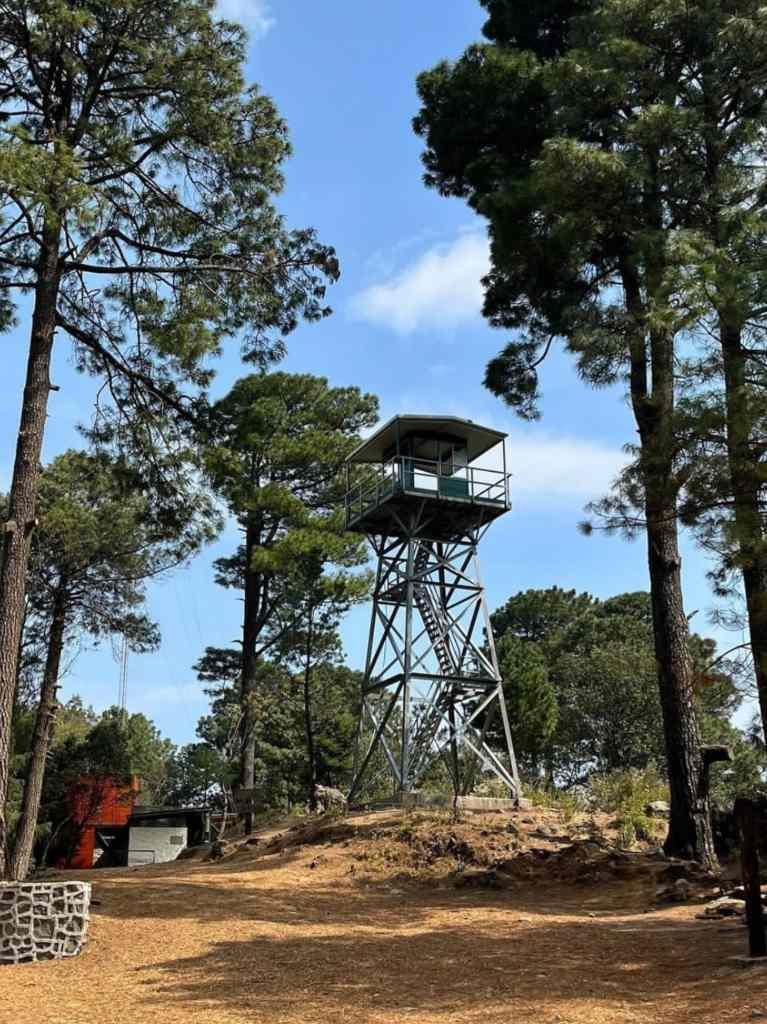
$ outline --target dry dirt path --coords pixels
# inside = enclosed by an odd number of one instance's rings
[[[350,872],[353,848],[337,844],[331,847],[297,847],[278,854],[211,865],[181,863],[150,868],[93,873],[96,905],[88,950],[77,960],[0,969],[0,1024],[300,1024],[364,1024],[470,1022],[474,1024],[656,1024],[716,1024],[752,1020],[753,1009],[767,1011],[767,972],[735,968],[727,958],[744,951],[744,930],[740,924],[698,922],[692,905],[647,911],[647,893],[624,883],[603,887],[520,885],[504,891],[424,887],[408,890],[394,880],[363,884]]]

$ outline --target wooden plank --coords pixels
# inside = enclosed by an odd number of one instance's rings
[[[745,892],[746,914],[749,938],[749,953],[752,958],[767,957],[767,945],[763,915],[760,873],[757,842],[756,809],[753,801],[745,798],[737,798],[734,809],[740,837],[742,878]]]

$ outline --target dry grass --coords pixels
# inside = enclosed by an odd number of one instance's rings
[[[537,812],[534,820],[508,829],[505,817],[454,825],[445,818],[380,814],[269,836],[218,864],[180,863],[149,868],[93,872],[95,908],[90,942],[84,955],[73,961],[8,968],[0,971],[0,1021],[4,1024],[230,1024],[331,1024],[471,1022],[475,1024],[605,1024],[615,1022],[702,1024],[750,1020],[752,1008],[767,1010],[767,973],[742,971],[727,959],[745,950],[743,925],[696,921],[697,906],[654,907],[652,879],[640,870],[614,875],[580,873],[581,882],[561,882],[567,840],[555,815]],[[501,890],[454,887],[455,871],[468,862],[495,865],[517,855],[527,867]],[[536,830],[545,820],[550,834],[542,837]]]

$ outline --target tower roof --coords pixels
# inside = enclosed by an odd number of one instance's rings
[[[347,461],[354,463],[370,463],[381,462],[396,444],[397,438],[417,432],[466,442],[467,460],[471,462],[505,439],[506,433],[477,424],[470,420],[452,416],[438,416],[403,414],[392,418],[369,437],[350,454]]]

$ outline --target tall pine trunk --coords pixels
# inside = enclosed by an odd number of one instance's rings
[[[697,860],[707,866],[715,866],[716,862],[707,793],[703,788],[704,774],[692,681],[692,668],[688,650],[688,623],[684,612],[681,583],[681,566],[674,506],[663,509],[650,498],[647,503],[648,560],[651,584],[651,597],[654,637],[670,794],[670,828],[663,848],[668,855]]]
[[[313,636],[313,612],[310,611],[307,629],[303,686],[305,730],[306,736],[309,777],[309,807],[313,812],[317,807],[317,776],[316,751],[312,716],[311,693],[312,658]]]
[[[724,371],[726,436],[728,464],[733,505],[733,513],[739,565],[742,576],[747,608],[747,615],[758,697],[764,733],[767,737],[767,543],[764,532],[761,492],[766,483],[760,476],[760,465],[752,449],[752,422],[746,377],[746,355],[743,349],[740,325],[728,322],[725,314],[719,328]]]
[[[251,562],[257,543],[257,531],[255,525],[249,520],[246,527],[245,548],[245,582],[244,587],[242,664],[240,690],[241,717],[240,726],[240,763],[239,782],[240,788],[252,790],[255,786],[255,750],[256,746],[255,695],[257,675],[257,641],[260,628],[259,621],[261,580],[260,575],[251,571]],[[253,813],[250,809],[244,816],[245,833],[250,834],[253,829]]]
[[[13,474],[8,506],[8,520],[5,524],[0,572],[0,879],[6,875],[7,822],[5,808],[9,784],[11,721],[17,677],[20,639],[24,615],[25,592],[30,538],[34,527],[42,447],[50,386],[50,366],[56,323],[56,310],[60,282],[59,253],[60,225],[52,213],[46,221],[43,231],[25,384]]]
[[[31,750],[24,786],[20,816],[16,825],[13,846],[9,861],[9,876],[16,880],[23,880],[28,873],[33,851],[45,773],[46,762],[55,719],[56,696],[66,625],[67,595],[66,582],[62,577],[58,583],[55,595],[43,679],[32,739]]]
[[[707,792],[704,786],[704,770],[694,698],[692,667],[688,647],[688,624],[684,609],[681,581],[681,560],[678,543],[677,493],[673,473],[674,411],[674,335],[658,329],[647,333],[639,279],[628,261],[623,268],[623,280],[627,309],[638,327],[630,341],[630,394],[641,441],[640,464],[644,495],[654,642],[670,792],[670,826],[664,847],[667,854],[698,860],[706,866],[716,866]]]

